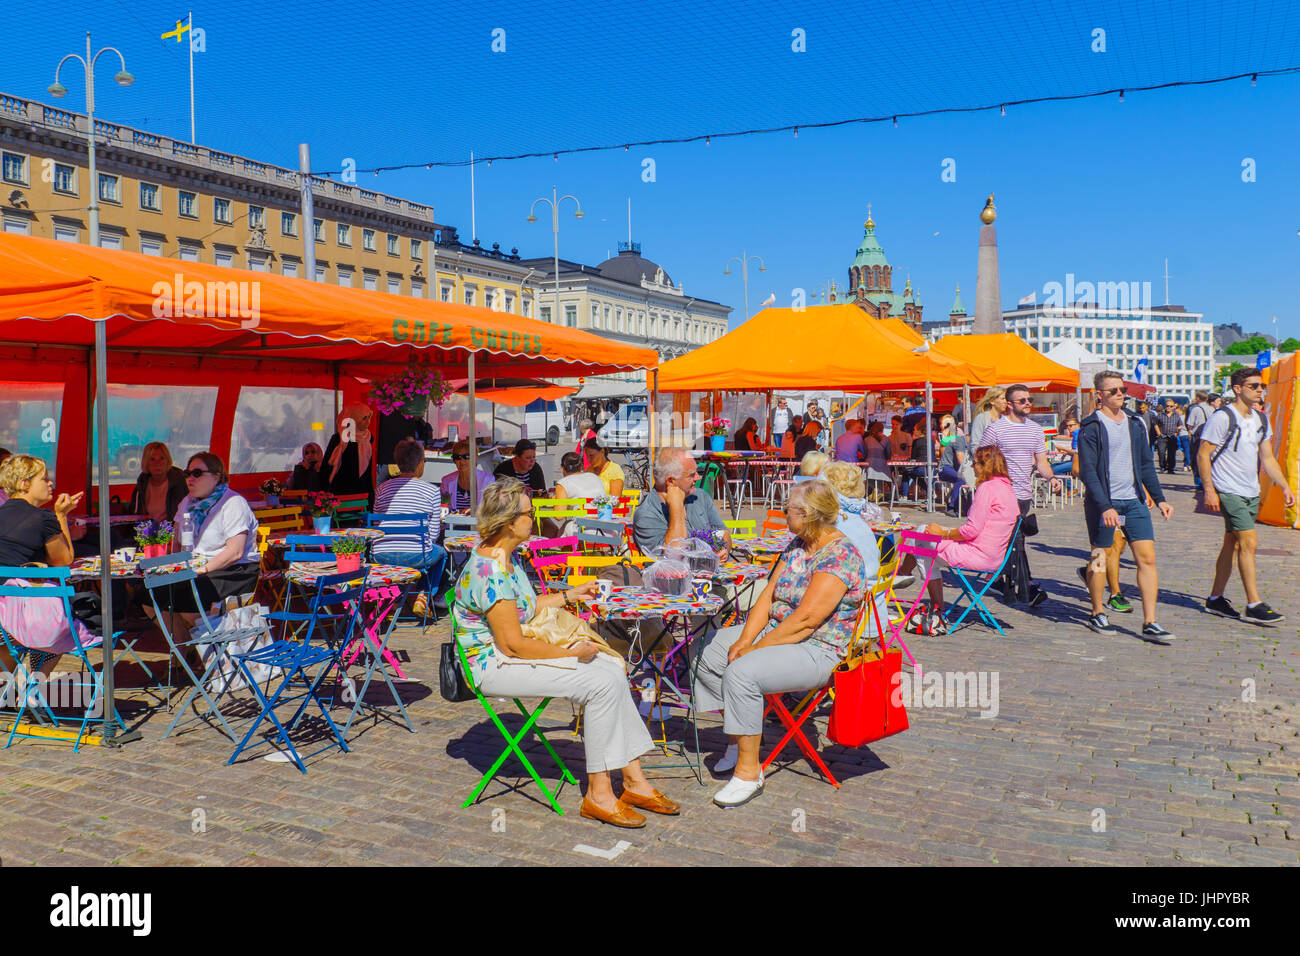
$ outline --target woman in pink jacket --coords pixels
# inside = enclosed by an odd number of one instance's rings
[[[925,533],[943,536],[937,547],[938,561],[927,586],[932,607],[929,634],[945,634],[942,567],[951,566],[977,571],[995,571],[1001,565],[1020,512],[1017,500],[1011,486],[1003,453],[995,447],[987,446],[974,451],[973,458],[976,486],[966,522],[960,528],[948,529],[934,523],[923,529]],[[926,574],[925,559],[915,559],[910,555],[900,564],[899,574],[907,573],[917,565],[922,576]],[[919,621],[914,625],[909,621],[909,630],[919,626]]]

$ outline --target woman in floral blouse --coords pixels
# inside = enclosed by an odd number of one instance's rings
[[[765,695],[823,687],[835,666],[845,657],[870,583],[859,551],[835,526],[840,507],[835,491],[824,480],[814,479],[793,485],[786,509],[789,530],[797,537],[778,562],[765,589],[743,625],[718,630],[700,657],[695,700],[698,711],[724,710],[724,730],[732,738],[732,746],[714,768],[715,773],[734,768],[733,779],[712,798],[719,807],[737,807],[761,793],[764,785],[759,756]]]
[[[645,826],[645,818],[637,808],[671,816],[679,813],[679,807],[651,785],[642,772],[638,758],[653,749],[653,743],[633,703],[622,659],[598,652],[596,646],[584,641],[568,648],[525,636],[521,628],[541,610],[591,599],[597,590],[594,582],[556,594],[537,595],[516,555],[520,546],[531,536],[535,516],[528,487],[514,478],[499,478],[482,493],[478,525],[482,544],[471,553],[457,581],[454,610],[457,638],[465,651],[474,683],[484,695],[503,697],[548,697],[570,699],[585,709],[584,745],[589,784],[580,815],[629,829]],[[622,769],[622,796],[613,794],[610,771]]]

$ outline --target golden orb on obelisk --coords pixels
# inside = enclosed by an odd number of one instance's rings
[[[986,205],[980,214],[980,218],[983,223],[990,226],[994,221],[996,217],[996,208],[994,204],[994,196],[991,192],[987,200]]]

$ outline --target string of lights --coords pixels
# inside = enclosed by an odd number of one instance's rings
[[[437,160],[360,168],[348,172],[375,174],[423,168],[468,166],[474,164],[551,157],[558,161],[560,156],[653,146],[695,143],[703,140],[708,146],[713,138],[719,139],[792,132],[797,137],[800,130],[825,129],[850,125],[890,122],[897,128],[899,120],[950,114],[976,113],[997,110],[1005,117],[1007,107],[1087,99],[1116,95],[1122,104],[1126,93],[1157,91],[1171,88],[1211,85],[1249,78],[1253,87],[1260,77],[1300,74],[1300,65],[1282,68],[1253,71],[1202,79],[1173,81],[1142,86],[1128,86],[1088,92],[1023,98],[979,105],[943,107],[907,112],[760,128],[704,133],[687,136],[555,149],[494,156],[478,156],[473,159]],[[344,170],[313,171],[310,175],[320,177],[340,176]]]

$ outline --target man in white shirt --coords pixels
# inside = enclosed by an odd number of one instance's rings
[[[1209,393],[1204,390],[1196,390],[1194,397],[1194,401],[1188,408],[1186,415],[1185,422],[1189,440],[1189,446],[1196,490],[1201,490],[1202,486],[1198,468],[1196,464],[1201,433],[1213,409],[1209,403]]]
[[[788,406],[786,397],[778,397],[776,407],[772,410],[771,423],[771,442],[780,443],[781,437],[790,426],[791,420],[791,412]]]
[[[1295,505],[1295,497],[1269,443],[1268,421],[1261,409],[1264,395],[1262,376],[1257,369],[1239,369],[1232,374],[1230,381],[1235,400],[1212,413],[1203,429],[1197,459],[1206,508],[1224,515],[1225,533],[1206,610],[1215,615],[1273,626],[1286,619],[1261,600],[1256,584],[1257,532],[1253,529],[1260,505],[1259,466],[1283,491],[1287,507]],[[1232,571],[1235,556],[1248,602],[1245,614],[1239,613],[1223,595]]]

